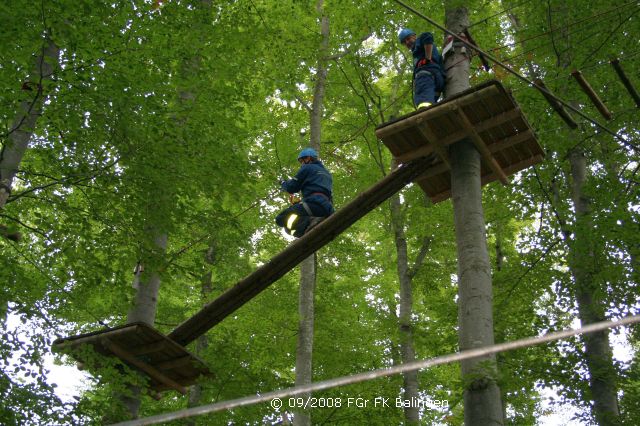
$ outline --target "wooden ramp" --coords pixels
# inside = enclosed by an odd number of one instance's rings
[[[56,340],[53,344],[54,351],[71,354],[77,360],[85,364],[81,352],[76,349],[86,345],[91,345],[97,353],[108,356],[115,356],[131,367],[139,370],[149,376],[149,387],[158,392],[173,389],[185,394],[187,386],[194,384],[200,376],[206,376],[211,374],[203,361],[188,352],[181,346],[149,326],[143,323],[134,323],[123,326]]]
[[[533,131],[515,101],[498,81],[489,81],[425,109],[414,112],[377,127],[376,134],[384,143],[395,157],[402,163],[424,155],[436,153],[438,160],[416,181],[435,204],[451,196],[450,160],[447,148],[452,144],[468,137],[475,145],[482,157],[481,181],[483,185],[497,179],[506,184],[510,175],[542,161],[544,153],[536,139]]]
[[[82,363],[81,352],[73,350],[87,344],[92,345],[98,353],[117,357],[129,365],[147,374],[150,378],[152,388],[158,391],[174,389],[184,393],[184,387],[194,382],[197,377],[209,372],[203,363],[183,348],[241,307],[308,257],[328,243],[354,223],[416,178],[433,162],[433,156],[417,158],[405,164],[362,193],[349,203],[319,224],[301,238],[294,241],[268,262],[240,281],[181,324],[166,337],[147,325],[138,323],[102,331],[59,339],[54,342],[54,350],[68,353]]]
[[[299,239],[293,242],[267,263],[239,282],[180,325],[168,337],[181,345],[186,345],[207,331],[253,298],[300,263],[306,258],[330,242],[349,227],[416,178],[428,169],[433,160],[433,156],[416,158],[393,172],[365,191]]]

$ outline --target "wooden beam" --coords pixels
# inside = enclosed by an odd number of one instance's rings
[[[500,125],[507,123],[521,116],[520,110],[515,108],[491,117],[473,125],[477,133],[489,130]],[[425,136],[429,141],[434,140],[438,140],[439,144],[445,147],[461,140],[469,135],[468,128],[463,128],[442,138],[437,139],[436,136]],[[405,162],[419,157],[428,155],[436,151],[430,142],[419,148],[396,157],[399,162]],[[418,128],[423,129],[429,125],[423,124]]]
[[[587,95],[591,100],[603,117],[608,120],[612,120],[612,115],[611,113],[603,102],[587,81],[579,70],[574,70],[571,74],[576,80],[582,89]]]
[[[162,371],[175,369],[180,368],[186,365],[189,365],[193,360],[192,356],[186,355],[188,356],[183,356],[178,358],[169,360],[155,364],[154,363],[154,367]]]
[[[377,129],[375,130],[376,136],[380,139],[384,139],[390,135],[412,128],[426,121],[436,119],[458,109],[457,104],[450,102],[448,103],[436,104],[411,116],[405,118],[401,120]]]
[[[419,148],[396,157],[399,162],[403,163],[412,159],[428,155],[435,151],[434,147],[431,143],[427,143]],[[460,140],[467,136],[467,132],[466,129],[462,129],[439,139],[439,143],[444,146],[447,146]],[[429,124],[423,124],[421,127],[422,129]],[[434,139],[428,139],[431,140],[436,140]]]
[[[503,90],[497,82],[492,81],[487,83],[487,87],[473,88],[455,95],[454,97],[447,99],[428,108],[423,111],[419,111],[391,123],[382,125],[375,130],[376,135],[379,139],[383,139],[395,133],[415,126],[425,121],[431,120],[447,114],[451,112],[500,93]]]
[[[104,337],[112,338],[120,336],[126,336],[135,331],[140,326],[137,324],[130,324],[104,332],[103,330],[91,333],[79,338],[69,338],[57,339],[53,344],[53,349],[62,351],[68,348],[73,349],[84,344],[99,344]]]
[[[115,355],[119,358],[137,368],[159,382],[183,394],[187,393],[186,388],[165,375],[159,370],[137,358],[129,352],[107,338],[102,338],[101,341],[102,345],[112,352]]]
[[[161,340],[152,343],[141,345],[135,347],[130,350],[134,356],[138,356],[145,355],[161,351],[167,347],[167,340]]]
[[[489,130],[493,128],[510,122],[522,116],[520,109],[516,107],[508,110],[499,114],[492,116],[487,119],[477,123],[473,123],[473,127],[477,133],[481,133]]]
[[[510,165],[504,169],[506,173],[510,175],[522,170],[523,170],[532,165],[540,163],[543,159],[543,155],[536,155],[534,156],[519,162]],[[441,192],[430,197],[434,204],[445,200],[451,197],[451,188]],[[481,185],[485,185],[490,182],[497,180],[495,174],[491,173],[481,177]]]
[[[429,179],[439,174],[444,173],[450,170],[446,165],[442,163],[438,163],[431,167],[426,171],[418,176],[415,180],[418,183]]]
[[[504,168],[505,173],[511,175],[517,172],[527,168],[532,165],[540,163],[543,159],[543,155],[538,154],[532,157],[528,158],[516,163],[513,163],[508,166]],[[481,185],[485,185],[488,183],[492,182],[497,179],[493,173],[489,173],[481,177]]]
[[[268,262],[240,281],[181,324],[167,336],[184,347],[205,333],[212,327],[234,312],[292,269],[303,260],[328,243],[358,220],[401,189],[430,167],[433,161],[433,157],[423,157],[404,164],[358,196],[299,239],[295,240]]]
[[[451,198],[451,190],[450,188],[443,191],[430,197],[433,203],[435,204],[448,199]]]
[[[497,152],[501,151],[511,146],[517,145],[526,141],[534,138],[533,132],[529,129],[527,130],[516,134],[499,140],[495,142],[488,146],[489,151],[493,154]]]
[[[575,129],[579,126],[578,125],[566,109],[550,94],[551,92],[545,85],[541,79],[535,79],[534,81],[536,89],[538,89],[549,103],[552,107],[560,116],[570,128]]]
[[[446,166],[449,170],[451,168],[448,153],[445,145],[441,144],[431,129],[428,125],[422,125],[417,128],[420,133],[426,140],[431,142],[430,145],[432,145],[435,152]]]
[[[640,108],[640,96],[630,80],[627,76],[620,64],[618,58],[611,60],[611,64],[615,70],[623,84],[635,102],[637,107]]]
[[[509,183],[509,179],[495,159],[487,147],[482,139],[473,127],[473,125],[463,111],[459,111],[458,115],[462,126],[468,129],[470,135],[470,139],[474,144],[483,158],[485,162],[501,182],[505,185]]]
[[[506,167],[505,170],[509,175],[513,174],[521,170],[523,170],[531,166],[539,163],[543,161],[544,157],[542,154],[538,154],[526,159],[516,163],[513,163]]]

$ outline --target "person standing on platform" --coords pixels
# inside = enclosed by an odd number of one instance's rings
[[[404,28],[399,32],[398,36],[400,43],[404,45],[412,52],[414,69],[413,74],[414,104],[417,109],[425,108],[436,102],[444,90],[445,82],[445,74],[442,57],[434,43],[433,35],[429,32],[425,32],[417,36],[415,32],[408,28]]]

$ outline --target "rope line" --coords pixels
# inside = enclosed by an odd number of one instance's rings
[[[583,72],[593,70],[600,67],[608,65],[610,66],[610,61],[604,62],[596,62],[596,63],[586,67],[580,67],[579,70]],[[545,78],[545,83],[550,83],[565,79],[571,79],[570,73],[563,74],[558,74],[558,76],[554,78]],[[625,61],[630,59],[636,56],[640,53],[640,49],[624,55],[618,55],[616,58],[621,61]],[[617,77],[616,79],[606,81],[603,85],[609,85],[614,84],[620,81]],[[510,90],[514,93],[523,89],[522,87],[515,87]]]
[[[637,146],[603,125],[599,122],[563,100],[559,98],[548,90],[538,85],[534,82],[530,80],[508,66],[491,54],[483,50],[476,46],[472,45],[466,40],[462,38],[457,34],[447,29],[430,18],[400,0],[393,0],[397,3],[411,12],[422,18],[438,29],[453,37],[456,41],[460,42],[470,49],[481,53],[486,57],[520,80],[534,87],[543,93],[554,99],[568,109],[574,112],[583,118],[620,141],[625,145],[629,146],[640,151],[640,147]]]
[[[553,40],[548,40],[550,41],[542,42],[537,46],[505,58],[504,61],[511,64],[516,65],[520,62],[519,58],[524,57],[540,49],[553,44]],[[579,45],[598,36],[602,31],[596,28],[596,30],[575,43]],[[569,36],[576,34],[581,34],[585,33],[585,28],[578,28],[568,32],[564,35]],[[565,27],[559,27],[541,34],[539,36],[545,35],[549,35],[561,30],[565,30],[569,26]],[[539,37],[537,36],[521,40],[510,44],[510,45],[514,46],[521,43],[524,50],[524,44],[526,41]],[[620,18],[616,15],[611,16],[611,17],[594,22],[591,26],[592,27],[596,24],[601,23],[614,18]],[[627,23],[632,16],[640,10],[640,9],[636,9],[630,16],[622,20],[622,24]],[[493,53],[499,51],[501,47],[490,49]],[[518,62],[514,61],[518,58]]]
[[[563,26],[559,26],[550,30],[533,35],[526,38],[509,43],[490,49],[492,51],[497,51],[507,47],[513,47],[519,44],[522,44],[528,41],[536,39],[543,36],[552,34],[558,31],[564,30],[585,23],[592,19],[597,18],[626,7],[633,4],[636,4],[636,1],[631,1],[622,5],[611,8],[575,21],[570,22]],[[618,17],[616,16],[609,17],[599,20],[591,24],[591,26]],[[571,34],[581,31],[581,29],[570,33]]]
[[[420,360],[383,369],[379,369],[357,374],[330,379],[302,386],[288,388],[226,401],[200,406],[115,424],[111,426],[133,426],[150,425],[212,413],[274,400],[275,399],[299,395],[367,381],[417,370],[425,369],[439,365],[496,354],[502,352],[538,345],[582,334],[592,333],[605,330],[609,328],[624,326],[640,322],[640,315],[634,315],[613,321],[605,321],[591,324],[575,329],[568,329],[539,336],[526,338],[485,347],[458,352],[429,359]]]
[[[473,23],[468,26],[468,28],[470,28],[474,26],[482,23],[486,23],[488,20],[501,15],[505,14],[510,11],[521,6],[525,5],[525,4],[530,2],[532,0],[525,0],[521,2],[501,11],[494,14],[490,16]]]

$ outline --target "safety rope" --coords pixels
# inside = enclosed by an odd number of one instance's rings
[[[115,424],[111,426],[137,426],[157,424],[179,419],[218,412],[269,401],[274,409],[278,409],[282,398],[307,394],[313,392],[372,380],[380,378],[433,367],[439,365],[475,358],[482,357],[568,338],[580,334],[587,334],[605,330],[609,328],[624,326],[640,322],[640,315],[634,315],[613,321],[605,321],[591,324],[575,329],[567,329],[542,335],[459,352],[428,359],[420,360],[387,368],[374,370],[362,373],[330,379],[302,386],[293,387],[251,396],[200,406]]]

